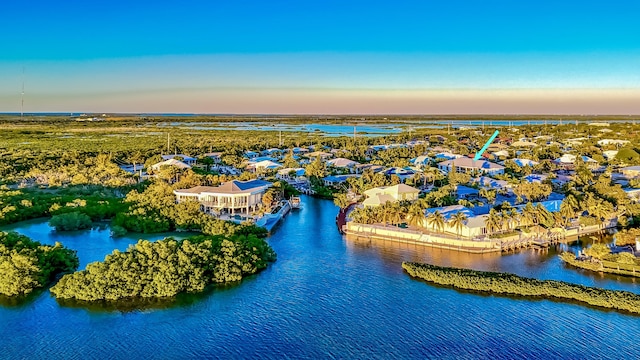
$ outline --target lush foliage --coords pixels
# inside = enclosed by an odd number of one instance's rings
[[[640,229],[636,228],[631,229],[626,229],[618,231],[615,235],[615,243],[617,246],[634,245],[634,247],[636,243],[636,239],[640,239]]]
[[[23,189],[12,190],[4,186],[0,188],[0,224],[7,224],[30,219],[73,212],[80,212],[87,215],[93,220],[100,220],[113,217],[117,212],[122,210],[123,204],[117,196],[116,191],[99,186],[85,187],[73,187],[65,189],[51,190]]]
[[[624,291],[610,290],[583,286],[560,281],[548,280],[540,280],[518,276],[513,274],[477,271],[465,269],[442,267],[426,264],[404,262],[402,266],[410,276],[419,278],[431,283],[462,289],[485,292],[496,294],[516,295],[520,296],[550,298],[558,300],[574,301],[600,307],[619,310],[634,313],[640,313],[640,295]]]
[[[66,275],[50,290],[58,298],[90,301],[99,300],[114,300],[137,297],[170,297],[182,292],[199,292],[211,283],[223,283],[239,281],[246,275],[253,274],[266,267],[268,263],[275,260],[275,254],[265,241],[253,235],[247,236],[200,236],[180,241],[169,238],[155,242],[142,240],[124,252],[116,250],[105,258],[104,262],[95,262],[88,265],[86,270]]]
[[[36,288],[43,287],[58,274],[73,271],[78,267],[79,263],[75,251],[70,250],[57,243],[53,246],[43,245],[25,236],[12,232],[8,233],[0,232],[0,294],[10,296],[28,294]]]
[[[53,227],[58,231],[71,231],[85,229],[90,228],[92,224],[91,218],[87,215],[83,213],[77,212],[71,212],[58,215],[54,215],[49,222],[49,225]]]

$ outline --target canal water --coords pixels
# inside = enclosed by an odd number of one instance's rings
[[[180,297],[174,304],[121,311],[97,306],[90,309],[59,303],[45,291],[21,304],[0,304],[0,358],[50,359],[91,358],[109,359],[238,358],[387,358],[483,358],[490,359],[513,358],[640,358],[640,317],[568,303],[482,295],[433,286],[410,278],[401,269],[401,262],[406,260],[487,270],[507,271],[542,279],[552,279],[640,293],[639,281],[628,278],[587,273],[565,267],[558,259],[556,249],[543,253],[527,251],[509,255],[475,255],[383,242],[372,243],[347,241],[338,232],[335,225],[336,207],[329,201],[303,197],[303,209],[292,212],[277,226],[268,241],[278,254],[278,260],[263,272],[248,278],[238,285],[215,289],[199,295]],[[15,224],[12,229],[46,243],[58,241],[78,251],[82,268],[89,262],[99,260],[116,248],[123,250],[137,238],[110,239],[108,230],[96,230],[67,234],[55,234],[43,220]]]

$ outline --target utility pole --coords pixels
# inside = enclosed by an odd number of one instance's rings
[[[354,144],[355,144],[356,138],[356,125],[354,125],[354,132],[353,136],[354,140]]]
[[[21,101],[21,116],[20,120],[22,121],[23,120],[24,108],[24,93],[25,95],[24,86],[24,76],[25,70],[23,66],[22,73],[22,82]]]
[[[279,133],[279,146],[282,147],[282,130],[280,130]]]
[[[170,152],[170,135],[171,134],[167,133],[167,154],[171,153]]]

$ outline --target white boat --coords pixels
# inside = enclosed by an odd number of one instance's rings
[[[299,209],[300,207],[300,197],[294,196],[293,195],[290,199],[290,202],[292,209]]]

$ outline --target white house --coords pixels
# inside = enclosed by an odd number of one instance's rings
[[[568,170],[571,170],[575,168],[575,162],[577,158],[576,155],[570,154],[565,154],[559,158],[554,160],[555,163],[563,167]],[[598,168],[598,162],[591,158],[587,156],[581,156],[582,160],[588,168],[593,169]]]
[[[305,174],[305,168],[284,168],[278,170],[276,174],[276,178],[280,180],[291,181],[297,182],[305,180],[304,176]]]
[[[210,214],[215,212],[232,214],[239,213],[249,214],[261,204],[263,193],[273,185],[269,182],[261,180],[257,180],[243,181],[233,180],[216,187],[204,186],[198,186],[188,189],[181,189],[172,191],[176,196],[176,201],[180,203],[185,201],[194,200],[198,201],[201,205],[201,209],[206,213]]]
[[[180,157],[182,162],[190,166],[192,166],[196,164],[197,160],[197,158],[189,156],[182,154],[176,154],[172,155],[161,155],[162,159],[165,160],[169,160],[173,159],[177,157]]]
[[[189,169],[192,167],[191,166],[179,160],[177,160],[172,158],[155,164],[151,166],[151,169],[155,171],[159,170],[162,166],[174,166],[181,169]]]
[[[398,184],[392,186],[380,187],[369,189],[363,193],[368,197],[363,203],[364,206],[378,206],[390,201],[391,202],[406,200],[409,201],[413,201],[417,199],[419,195],[419,189],[403,184]]]
[[[460,173],[464,173],[477,172],[491,175],[504,174],[504,166],[484,160],[476,160],[467,157],[463,157],[452,160],[445,161],[438,164],[438,168],[442,171],[448,174],[451,170]]]
[[[254,162],[248,164],[247,169],[252,170],[258,171],[259,170],[275,170],[283,167],[282,166],[282,165],[278,163],[274,162],[270,160],[264,160],[259,162],[253,163]]]
[[[329,166],[336,168],[352,169],[359,163],[357,162],[349,159],[341,158],[335,158],[337,159],[332,159],[327,161],[326,164]]]

